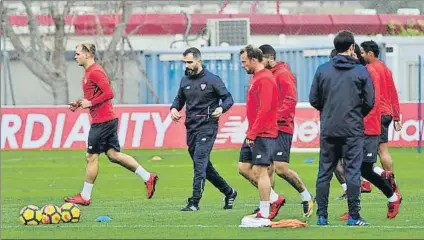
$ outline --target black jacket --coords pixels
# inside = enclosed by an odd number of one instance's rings
[[[217,107],[222,107],[224,112],[228,111],[234,103],[233,99],[220,77],[210,72],[203,65],[203,70],[197,75],[192,77],[184,76],[181,80],[180,87],[171,107],[171,109],[175,108],[179,111],[186,105],[186,115],[185,124],[188,132],[196,130],[205,127],[216,127],[218,123],[218,119],[211,118],[211,115]],[[220,99],[222,102],[220,105]]]
[[[366,68],[353,58],[349,56],[337,55],[330,61],[321,65],[317,70],[310,90],[309,101],[312,106],[320,111],[320,126],[321,136],[334,137],[346,137],[363,136],[364,131],[363,118],[370,112],[374,105],[375,98],[374,87],[369,73]]]

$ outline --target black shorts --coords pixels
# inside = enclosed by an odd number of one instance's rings
[[[240,151],[239,162],[252,163],[250,164],[255,165],[270,166],[272,163],[272,159],[274,152],[276,138],[270,138],[258,137],[254,142],[253,147],[247,146],[245,141],[243,144]]]
[[[381,133],[380,137],[379,144],[384,143],[388,143],[388,130],[390,125],[392,121],[392,116],[388,115],[385,115],[381,116]]]
[[[114,149],[118,152],[120,151],[120,147],[119,140],[117,132],[118,128],[118,118],[102,123],[96,123],[92,124],[89,132],[88,141],[87,153],[92,154],[100,154],[106,152],[110,149]]]
[[[281,132],[279,132],[279,135],[276,140],[275,147],[275,151],[273,157],[273,161],[280,162],[284,162],[289,163],[290,159],[290,152],[292,141],[292,139],[293,135],[287,133]]]
[[[364,149],[363,154],[364,152],[363,162],[373,163],[377,163],[378,148],[380,136],[364,136]]]

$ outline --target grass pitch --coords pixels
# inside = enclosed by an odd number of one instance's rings
[[[301,229],[246,229],[238,228],[241,218],[254,210],[258,202],[258,192],[237,172],[238,150],[214,150],[211,158],[214,165],[221,174],[239,193],[234,210],[223,210],[223,196],[211,184],[207,183],[199,212],[180,212],[191,192],[192,176],[193,172],[191,160],[186,150],[134,150],[126,152],[136,157],[147,170],[158,173],[160,177],[155,195],[151,200],[147,200],[144,184],[139,177],[117,165],[108,162],[105,156],[101,156],[100,173],[94,187],[91,206],[81,207],[82,217],[80,223],[68,224],[28,226],[20,225],[18,217],[19,211],[24,205],[33,204],[41,207],[49,203],[62,205],[64,196],[72,195],[80,191],[83,183],[85,168],[84,151],[2,151],[1,156],[1,239],[29,238],[34,239],[105,239],[182,238],[237,239],[260,238],[266,239],[287,238],[333,238],[337,239],[356,238],[424,238],[424,199],[424,189],[422,188],[424,155],[411,148],[391,149],[397,181],[404,199],[397,219],[386,219],[387,200],[374,186],[371,193],[362,195],[362,207],[361,214],[371,225],[367,227],[347,227],[346,223],[336,220],[347,208],[347,202],[334,199],[343,193],[334,176],[331,188],[329,204],[329,215],[330,227],[317,227],[315,214],[308,220],[309,226]],[[318,153],[292,153],[291,167],[298,172],[310,191],[315,195],[315,183],[318,166]],[[301,219],[300,195],[283,180],[276,176],[276,191],[285,195],[287,202],[276,219]],[[95,218],[101,215],[108,215],[114,220],[109,223],[95,223]],[[159,155],[164,159],[160,161],[151,161],[151,156]],[[315,159],[313,163],[304,163],[307,158]]]

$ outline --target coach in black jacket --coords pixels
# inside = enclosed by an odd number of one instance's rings
[[[188,150],[194,164],[194,175],[193,182],[192,197],[188,199],[188,205],[181,211],[195,211],[199,210],[199,202],[202,196],[205,184],[205,178],[209,181],[225,195],[225,202],[224,209],[232,209],[237,192],[230,187],[214,168],[210,160],[210,153],[213,147],[216,137],[218,129],[218,121],[220,116],[231,108],[234,102],[223,81],[217,76],[208,71],[201,63],[201,52],[196,48],[189,48],[183,53],[185,66],[186,66],[185,75],[181,80],[180,86],[176,97],[171,107],[171,116],[174,121],[178,121],[181,117],[179,112],[186,104],[186,115],[185,124],[187,131],[187,140]]]
[[[364,133],[363,118],[370,112],[374,105],[374,87],[369,73],[364,66],[360,65],[356,59],[352,57],[354,50],[354,37],[352,33],[347,31],[340,31],[334,39],[334,45],[338,53],[332,60],[320,66],[317,70],[311,88],[309,98],[310,104],[320,112],[320,149],[319,170],[316,185],[316,198],[318,205],[318,225],[328,225],[328,200],[330,183],[334,169],[339,159],[343,157],[347,187],[348,205],[350,218],[347,225],[368,225],[360,216],[360,169],[363,157],[363,137]]]

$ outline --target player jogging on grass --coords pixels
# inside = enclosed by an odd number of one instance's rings
[[[383,192],[383,194],[387,197],[388,201],[387,208],[388,206],[387,218],[394,218],[397,216],[402,199],[400,194],[394,192],[391,186],[386,182],[384,177],[375,173],[373,170],[373,166],[376,162],[378,153],[378,145],[380,137],[381,129],[380,97],[380,89],[379,76],[375,69],[369,63],[366,67],[371,77],[375,92],[375,103],[373,108],[370,112],[364,119],[364,144],[363,161],[361,167],[361,174],[363,178],[367,180]],[[354,57],[358,60],[360,64],[364,65],[366,64],[361,55],[361,51],[358,45],[355,43],[355,52]],[[341,220],[348,220],[350,214],[346,213],[338,219]]]
[[[276,61],[276,51],[271,45],[263,45],[259,47],[263,54],[263,58],[264,66],[272,72],[276,80],[278,91],[278,106],[277,121],[279,133],[275,147],[275,152],[273,158],[273,163],[271,167],[276,173],[298,191],[301,197],[303,209],[303,217],[309,217],[312,215],[314,202],[311,194],[307,189],[305,185],[296,172],[289,168],[290,152],[294,128],[294,119],[297,100],[296,91],[296,79],[290,70],[289,66],[285,63],[281,61],[279,62]],[[244,177],[249,177],[252,165],[248,163],[240,163],[239,171]]]
[[[278,93],[275,78],[270,70],[266,69],[263,63],[263,55],[261,50],[250,45],[240,51],[242,65],[248,74],[253,74],[247,95],[246,108],[246,114],[248,121],[248,128],[246,138],[240,150],[239,163],[239,170],[242,175],[241,169],[247,165],[251,171],[247,179],[258,188],[260,197],[259,210],[254,216],[261,221],[265,219],[273,219],[277,215],[279,210],[285,201],[284,197],[277,194],[273,191],[268,169],[272,164],[272,160],[274,152],[276,139],[278,135],[277,117]]]
[[[89,110],[91,117],[91,126],[88,138],[88,145],[86,157],[87,164],[85,181],[82,191],[74,196],[63,199],[67,202],[88,206],[90,202],[93,186],[98,174],[99,168],[99,155],[105,153],[111,162],[116,163],[137,174],[142,178],[147,188],[147,198],[149,199],[153,196],[158,177],[155,173],[149,173],[132,157],[126,154],[120,152],[120,146],[117,133],[118,127],[118,119],[115,114],[111,100],[114,96],[109,80],[105,72],[101,66],[95,62],[94,58],[96,53],[96,48],[94,44],[90,43],[82,43],[77,45],[75,55],[76,62],[85,69],[85,75],[82,82],[84,98],[75,102],[71,102],[69,108],[72,112],[80,108]]]
[[[388,150],[388,129],[392,120],[396,131],[400,131],[402,127],[400,120],[400,110],[397,92],[391,72],[385,64],[378,59],[379,55],[379,47],[377,43],[373,41],[366,41],[361,44],[362,55],[366,62],[372,66],[377,72],[380,78],[381,106],[380,105],[381,119],[381,134],[379,144],[379,149],[378,153],[380,157],[380,161],[384,169],[384,170],[375,165],[373,171],[389,180],[395,192],[399,193],[399,190],[395,180],[393,168],[393,162],[390,154]]]

